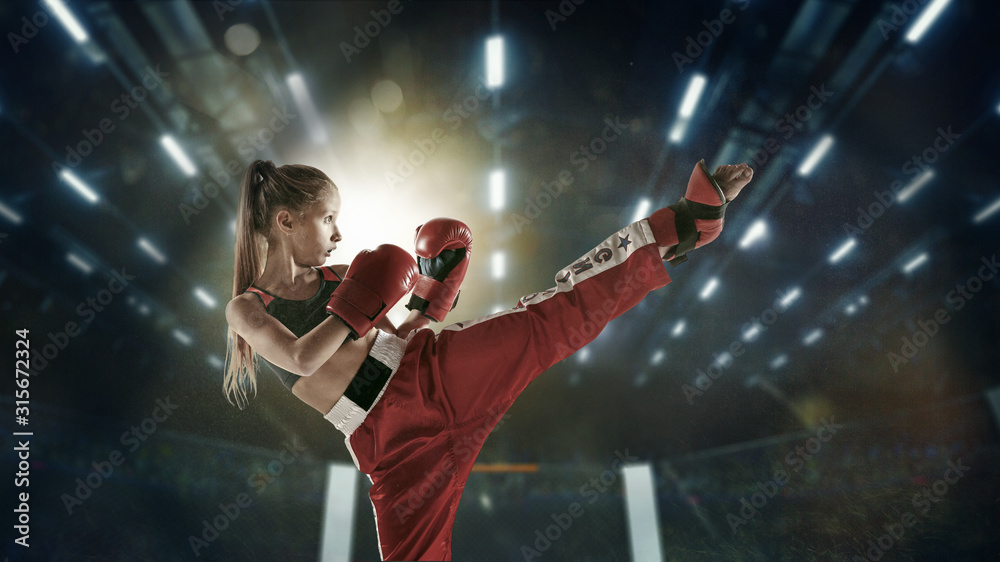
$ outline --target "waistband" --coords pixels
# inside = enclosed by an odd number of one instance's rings
[[[394,335],[379,330],[373,346],[344,394],[324,417],[348,438],[364,421],[368,413],[378,403],[399,366],[409,339],[404,340]]]

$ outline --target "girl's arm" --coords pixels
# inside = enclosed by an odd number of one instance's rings
[[[410,332],[416,330],[429,326],[430,320],[418,310],[411,310],[407,318],[397,329],[396,334],[399,337],[405,339]]]
[[[226,307],[226,316],[230,326],[259,354],[275,365],[301,376],[309,376],[318,370],[340,347],[350,334],[350,329],[339,318],[332,316],[325,319],[315,328],[301,337],[297,337],[275,318],[268,314],[258,299],[251,294],[244,294],[233,299]]]

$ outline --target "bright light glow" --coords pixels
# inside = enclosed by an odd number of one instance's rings
[[[69,252],[66,257],[69,262],[73,265],[79,269],[85,274],[90,274],[93,270],[93,266],[85,260],[73,252]]]
[[[919,175],[898,193],[896,198],[897,202],[903,203],[910,198],[920,189],[932,180],[936,175],[933,169],[927,169]]]
[[[829,262],[832,264],[836,263],[845,257],[856,246],[857,242],[855,238],[850,238],[837,249],[829,258]]]
[[[790,290],[780,299],[779,303],[782,307],[787,309],[789,306],[801,296],[801,291],[799,287],[795,287]]]
[[[806,335],[803,340],[803,344],[807,346],[814,344],[817,341],[823,336],[823,330],[818,328],[813,330]]]
[[[785,353],[775,357],[770,363],[770,367],[773,371],[787,364],[788,360],[788,357]]]
[[[745,249],[749,247],[754,243],[764,237],[767,231],[766,223],[762,220],[758,219],[750,227],[739,244],[740,248]]]
[[[580,349],[577,354],[577,358],[580,363],[584,363],[589,359],[590,352],[588,348],[584,347],[584,348]]]
[[[503,311],[507,308],[501,305],[494,305],[492,309],[491,310],[490,314],[495,314]]]
[[[991,216],[1000,210],[1000,199],[999,199],[993,203],[974,217],[973,220],[974,223],[980,223],[984,221]]]
[[[867,296],[863,295],[858,298],[858,303],[864,305],[868,304],[869,300]]]
[[[648,217],[650,213],[649,212],[652,204],[650,198],[642,198],[639,203],[637,207],[631,222],[633,223]]]
[[[139,305],[138,309],[137,309],[140,314],[144,316],[148,316],[151,311],[150,307],[147,304],[143,303]]]
[[[99,200],[99,196],[76,176],[73,172],[63,168],[60,173],[60,177],[65,181],[76,191],[91,203],[95,203]]]
[[[495,251],[492,255],[491,261],[492,271],[492,277],[495,279],[503,279],[505,276],[506,262],[504,253],[500,251]]]
[[[743,333],[742,337],[743,341],[748,342],[752,340],[757,337],[760,333],[760,328],[759,324],[755,324],[753,325],[745,331]]]
[[[45,4],[50,8],[60,22],[76,42],[79,44],[85,43],[88,39],[88,35],[78,21],[61,0],[45,0]]]
[[[204,288],[200,287],[196,287],[193,292],[196,298],[206,306],[213,309],[217,307],[217,302],[215,298],[210,295]]]
[[[722,367],[728,364],[731,364],[733,360],[733,357],[731,353],[727,351],[723,351],[715,356],[713,363],[714,366]]]
[[[217,355],[213,354],[209,354],[206,358],[207,363],[214,369],[220,370],[224,367],[224,363],[222,359],[220,359]]]
[[[682,320],[677,321],[672,331],[672,337],[679,337],[685,331],[686,327],[686,321],[682,319]]]
[[[661,349],[657,349],[654,353],[650,360],[650,364],[654,366],[659,365],[664,360],[666,356],[666,352]]]
[[[18,214],[12,209],[0,202],[0,214],[11,222],[15,224],[19,224],[23,221],[22,217]]]
[[[183,344],[183,345],[190,346],[193,342],[192,338],[187,334],[178,329],[175,328],[172,332],[173,337]]]
[[[928,253],[924,252],[919,255],[913,259],[903,266],[902,271],[907,274],[908,274],[921,265],[929,259]]]
[[[858,310],[856,305],[854,304],[849,304],[845,309],[845,313],[850,316],[855,314]]]
[[[504,81],[504,50],[503,37],[499,36],[495,36],[488,39],[486,43],[487,69],[487,87],[492,88],[500,87]]]
[[[172,135],[166,134],[161,137],[161,144],[175,161],[186,176],[191,177],[197,173],[196,167],[173,137]]]
[[[719,282],[717,277],[712,277],[706,284],[699,296],[701,300],[707,300],[714,292],[718,286]]]
[[[913,44],[917,43],[936,20],[944,9],[950,2],[950,0],[934,0],[921,14],[917,20],[906,34],[905,39],[908,43]]]
[[[702,74],[695,74],[692,78],[680,107],[679,113],[679,117],[687,119],[693,116],[695,109],[707,83],[707,78]]]
[[[297,106],[302,114],[302,120],[306,125],[311,141],[316,144],[320,144],[327,141],[327,134],[325,129],[322,125],[322,120],[314,104],[303,77],[300,72],[294,72],[286,75],[286,84],[291,92]]]
[[[825,156],[835,142],[832,136],[828,134],[823,136],[807,157],[798,170],[799,176],[808,176]]]
[[[669,139],[672,143],[678,143],[683,139],[690,120],[682,118],[675,122],[670,132]]]
[[[497,211],[503,210],[505,204],[506,192],[506,178],[505,171],[499,169],[493,171],[490,175],[490,210]]]
[[[162,265],[166,263],[167,259],[149,240],[143,237],[138,240],[138,246],[143,250],[158,263]]]

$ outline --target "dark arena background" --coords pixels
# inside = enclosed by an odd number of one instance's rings
[[[236,204],[241,176],[254,159],[314,165],[333,177],[343,198],[342,242],[329,263],[347,264],[361,250],[389,242],[412,250],[414,227],[436,216],[468,222],[476,238],[461,298],[444,325],[513,307],[521,296],[552,287],[554,274],[611,233],[680,198],[694,164],[749,163],[755,179],[728,209],[722,236],[668,271],[673,281],[598,333],[584,322],[570,337],[592,342],[536,379],[494,428],[475,433],[483,448],[456,513],[455,561],[868,560],[1000,560],[1000,157],[1000,4],[991,0],[493,1],[46,0],[1,2],[0,139],[0,307],[2,311],[3,555],[6,560],[375,561],[379,556],[367,478],[356,470],[339,432],[264,371],[249,406],[242,411],[225,400],[226,304],[232,297]],[[412,490],[413,503],[435,492],[430,474],[427,487]],[[398,325],[407,313],[401,301],[388,316]]]

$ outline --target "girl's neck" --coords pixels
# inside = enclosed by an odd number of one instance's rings
[[[282,292],[293,293],[311,285],[315,280],[314,267],[304,266],[296,263],[289,252],[285,251],[277,245],[268,244],[268,248],[264,271],[255,283],[260,287],[270,290],[275,289]]]

